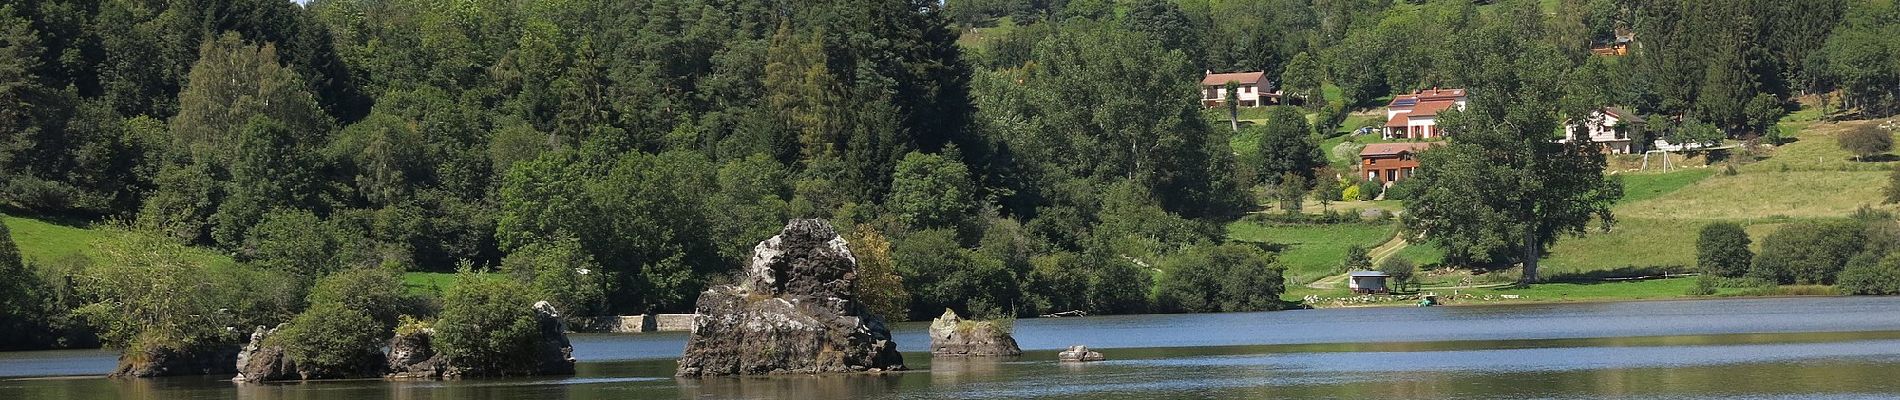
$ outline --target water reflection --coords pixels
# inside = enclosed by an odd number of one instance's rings
[[[217,376],[113,381],[100,378],[44,378],[0,380],[0,399],[206,399],[315,400],[368,398],[409,400],[468,399],[865,398],[869,399],[1110,398],[1668,398],[1900,398],[1900,326],[1899,299],[1760,299],[1728,301],[1347,310],[1246,314],[1136,316],[1018,321],[1018,339],[1028,351],[1022,357],[932,359],[927,353],[907,352],[905,358],[914,371],[880,374],[683,379],[671,376],[684,335],[577,335],[573,340],[583,361],[574,377],[402,382],[367,380],[278,384],[235,384]],[[0,375],[45,370],[72,370],[99,362],[101,352],[0,353]],[[1057,363],[1055,350],[1083,342],[1106,353],[1109,361],[1081,364]],[[905,349],[925,347],[920,325],[898,327]]]

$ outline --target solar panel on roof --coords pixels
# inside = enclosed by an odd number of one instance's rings
[[[1419,102],[1414,98],[1406,98],[1394,101],[1393,105],[1400,106],[1408,106],[1415,105]]]

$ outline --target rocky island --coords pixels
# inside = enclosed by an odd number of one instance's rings
[[[857,263],[846,243],[828,222],[815,219],[792,220],[779,234],[758,244],[739,284],[716,286],[702,293],[697,302],[691,337],[678,364],[678,376],[697,376],[869,372],[904,370],[903,360],[881,317],[868,312],[857,299],[855,286]]]
[[[1023,353],[1011,335],[1011,325],[1004,321],[979,321],[962,319],[952,310],[946,309],[944,314],[932,322],[929,331],[933,356],[1018,356]]]

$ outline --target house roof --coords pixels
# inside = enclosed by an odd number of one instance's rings
[[[1257,72],[1216,73],[1210,73],[1204,76],[1202,83],[1203,86],[1217,86],[1224,85],[1228,82],[1238,82],[1244,84],[1258,84],[1264,80],[1264,72]]]
[[[1610,107],[1604,107],[1601,111],[1620,120],[1635,123],[1642,123],[1646,122],[1641,116],[1619,107],[1612,106]]]
[[[1359,271],[1357,272],[1353,272],[1349,275],[1354,278],[1363,277],[1390,277],[1390,275],[1386,273],[1377,271]]]
[[[1448,88],[1444,89],[1436,88],[1419,90],[1409,94],[1395,96],[1392,101],[1388,104],[1388,107],[1401,107],[1413,105],[1424,102],[1430,102],[1436,100],[1454,100],[1460,97],[1466,96],[1466,90],[1461,88]]]
[[[1363,157],[1396,155],[1407,152],[1418,152],[1440,144],[1440,142],[1408,142],[1404,143],[1375,143],[1366,145],[1359,154]]]
[[[1457,102],[1453,99],[1432,99],[1418,103],[1410,110],[1399,112],[1395,114],[1388,120],[1387,127],[1402,127],[1407,126],[1410,118],[1416,116],[1435,116],[1444,110],[1455,106]]]

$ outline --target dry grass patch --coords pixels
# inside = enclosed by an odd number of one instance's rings
[[[1887,171],[1839,172],[1804,171],[1804,172],[1747,173],[1731,176],[1718,174],[1683,189],[1652,199],[1622,204],[1614,210],[1617,216],[1643,219],[1714,220],[1802,218],[1825,218],[1846,216],[1862,205],[1873,205],[1879,202]]]
[[[1768,152],[1768,158],[1739,168],[1744,172],[1815,171],[1884,171],[1890,169],[1895,163],[1891,161],[1875,162],[1855,161],[1852,154],[1840,148],[1837,138],[1843,132],[1869,125],[1877,125],[1881,121],[1846,121],[1848,122],[1812,124],[1800,132],[1795,142],[1776,147]],[[1892,153],[1888,153],[1883,159],[1893,160]]]

